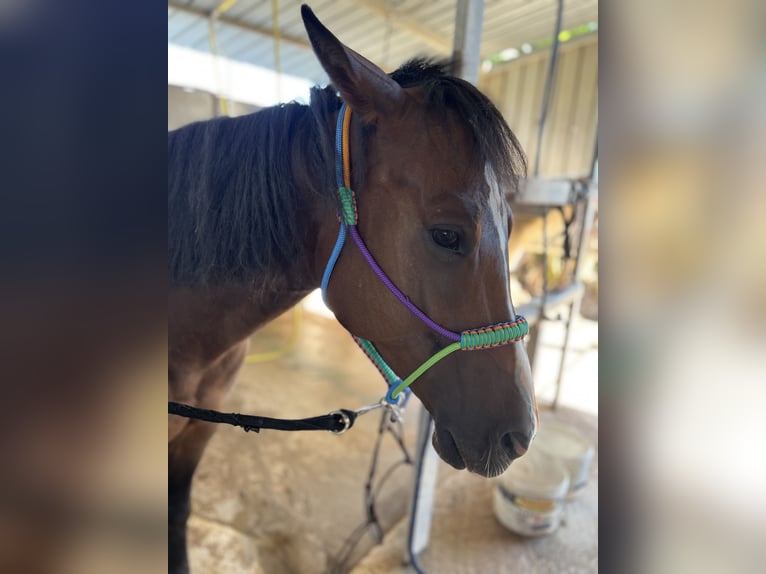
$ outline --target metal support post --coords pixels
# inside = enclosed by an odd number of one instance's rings
[[[588,246],[588,241],[595,217],[596,201],[595,185],[588,182],[589,187],[585,194],[581,227],[578,242],[578,246],[573,275],[573,280],[579,285],[582,281],[584,255]],[[560,397],[565,362],[569,347],[572,322],[580,311],[582,299],[582,295],[573,300],[569,307],[569,312],[566,322],[564,338],[556,384],[555,394],[552,407],[557,409]]]
[[[455,66],[454,75],[459,77],[476,85],[478,84],[481,54],[480,50],[483,20],[483,12],[484,4],[483,0],[457,0],[453,54],[453,61]]]
[[[434,422],[427,410],[423,406],[419,414],[418,433],[418,441],[415,464],[415,487],[410,507],[410,518],[408,542],[409,550],[409,556],[416,556],[427,547],[429,539],[433,505],[438,469],[438,458],[432,446],[430,438],[434,430]]]

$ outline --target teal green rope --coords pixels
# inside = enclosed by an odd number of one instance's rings
[[[496,347],[520,340],[528,334],[529,328],[526,319],[520,318],[517,322],[500,324],[480,329],[462,331],[460,342],[453,343],[435,354],[418,367],[415,371],[402,381],[387,364],[371,341],[357,337],[355,338],[372,362],[378,367],[390,386],[397,385],[390,391],[390,397],[394,399],[430,368],[447,356],[457,350],[476,350]]]
[[[361,346],[371,361],[376,365],[390,385],[395,384],[401,380],[388,365],[371,342],[365,339],[359,337],[355,337],[360,346]]]
[[[339,187],[338,192],[341,203],[341,217],[344,222],[349,225],[357,225],[357,214],[355,201],[353,192],[351,189],[344,187]]]
[[[460,349],[461,347],[459,342],[455,342],[438,352],[427,360],[395,388],[391,394],[392,399],[396,399],[401,392],[408,387],[425,372],[435,364],[450,354]]]

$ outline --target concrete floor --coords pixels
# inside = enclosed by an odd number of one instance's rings
[[[336,559],[345,539],[365,520],[363,491],[380,418],[372,413],[359,418],[353,429],[344,435],[266,431],[256,434],[223,425],[211,440],[195,476],[189,532],[190,561],[194,573],[318,574],[327,572],[386,573],[413,571],[403,566],[405,519],[411,489],[412,467],[400,465],[380,491],[377,508],[386,537],[382,546],[369,533],[343,566]],[[590,483],[581,499],[568,505],[566,524],[550,537],[527,541],[508,532],[493,518],[491,500],[491,481],[455,470],[440,462],[431,544],[421,558],[428,573],[496,572],[535,573],[562,572],[597,572],[597,462]],[[304,311],[299,340],[294,351],[272,362],[244,365],[223,410],[299,419],[343,407],[354,409],[377,400],[384,389],[383,380],[336,321]],[[290,312],[252,336],[252,353],[271,352],[289,338],[293,325]],[[596,442],[597,418],[564,408],[554,416],[570,420]],[[413,400],[403,422],[406,443],[412,452],[419,404]],[[381,450],[381,468],[386,468],[402,456],[389,436]],[[577,386],[595,387],[593,374],[564,381],[574,388],[570,394],[578,397]],[[557,361],[547,350],[539,356],[546,364]]]

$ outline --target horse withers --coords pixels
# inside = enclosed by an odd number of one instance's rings
[[[186,126],[168,134],[169,204],[169,399],[205,408],[219,408],[242,363],[250,334],[318,287],[338,234],[340,205],[337,198],[335,128],[343,102],[353,111],[348,126],[349,178],[356,200],[357,231],[380,267],[409,302],[448,332],[460,333],[469,326],[509,324],[516,319],[509,292],[508,245],[512,221],[504,190],[514,189],[525,170],[523,151],[498,110],[471,84],[448,74],[448,65],[414,59],[389,75],[336,39],[305,5],[301,13],[314,50],[331,81],[331,87],[312,89],[310,105],[284,104],[238,118],[219,118]],[[521,340],[479,351],[451,353],[419,377],[410,387],[435,419],[434,448],[447,463],[489,477],[498,475],[525,452],[536,430],[537,412],[528,359]],[[326,291],[327,303],[343,326],[355,336],[369,340],[396,373],[410,373],[450,342],[416,318],[381,280],[359,249],[345,248],[340,253]],[[213,429],[211,424],[169,416],[169,565],[172,572],[188,571],[185,536],[192,476]]]

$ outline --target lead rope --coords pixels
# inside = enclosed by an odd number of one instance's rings
[[[353,337],[371,361],[381,373],[389,388],[384,399],[391,404],[399,404],[401,393],[405,392],[405,401],[411,384],[424,373],[445,357],[458,350],[467,351],[495,348],[521,340],[530,331],[525,317],[517,315],[514,321],[463,331],[459,333],[447,329],[435,322],[404,295],[396,286],[377,263],[361,237],[357,228],[358,212],[355,194],[351,187],[349,133],[351,110],[345,102],[341,105],[336,126],[336,179],[340,204],[340,225],[338,237],[323,274],[321,285],[323,299],[327,304],[327,292],[332,273],[349,234],[374,272],[392,294],[429,328],[453,342],[427,360],[403,380],[390,368],[371,342],[356,336]]]

